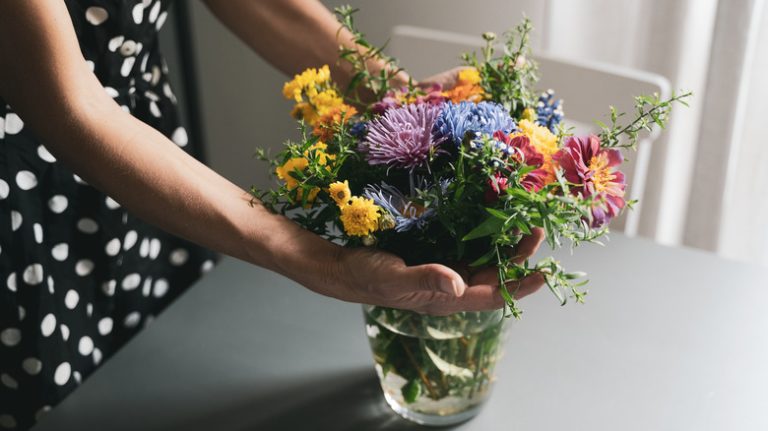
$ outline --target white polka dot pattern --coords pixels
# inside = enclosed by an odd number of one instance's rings
[[[124,326],[127,328],[133,328],[137,326],[140,320],[141,316],[139,312],[135,311],[130,313],[129,313],[124,320]]]
[[[75,308],[80,300],[78,292],[72,289],[70,289],[66,294],[64,301],[65,304],[67,308],[71,310]]]
[[[52,313],[48,313],[42,320],[41,325],[41,332],[44,337],[48,337],[52,335],[56,328],[56,317]]]
[[[80,340],[78,344],[78,350],[81,355],[86,356],[90,355],[93,352],[94,346],[93,340],[88,336],[83,336]]]
[[[188,136],[185,128],[179,126],[172,135],[172,141],[181,147],[185,147],[188,143]]]
[[[108,19],[109,15],[105,8],[95,6],[89,7],[86,11],[86,20],[91,24],[95,26],[101,25],[103,23]]]
[[[48,202],[49,209],[53,212],[57,214],[61,214],[67,209],[68,205],[68,200],[65,196],[61,195],[52,196]]]
[[[57,385],[62,386],[66,384],[69,380],[71,376],[71,367],[68,362],[64,362],[59,365],[56,369],[54,375],[54,381]]]
[[[37,186],[38,182],[37,178],[34,173],[26,170],[22,170],[17,173],[16,178],[16,182],[19,188],[23,190],[30,190]]]
[[[0,321],[0,399],[18,397],[22,409],[0,403],[0,428],[27,429],[132,335],[149,324],[157,313],[204,271],[213,267],[213,255],[148,225],[132,215],[113,198],[99,192],[54,156],[58,147],[47,146],[36,137],[35,130],[4,101],[0,99],[0,152],[5,156],[0,174],[0,220],[5,220],[5,233],[12,241],[9,246],[0,225],[0,308],[8,311]],[[167,22],[169,0],[108,1],[104,0],[72,0],[71,19],[77,33],[84,62],[82,72],[97,77],[105,92],[124,111],[155,128],[185,151],[191,151],[190,136],[178,120],[177,101],[168,80],[168,71],[154,41],[157,30]],[[28,386],[47,387],[44,398]]]
[[[82,259],[77,262],[75,266],[75,271],[78,276],[84,277],[88,275],[92,272],[94,268],[94,262],[88,259]]]
[[[43,268],[41,264],[32,264],[27,267],[24,272],[23,275],[24,282],[30,285],[36,285],[41,284],[44,278],[43,273]]]
[[[53,163],[56,162],[56,158],[42,145],[39,145],[37,151],[39,157],[44,161],[49,163]]]
[[[69,251],[69,245],[65,243],[61,243],[54,246],[51,251],[53,258],[59,261],[63,261],[67,259]]]
[[[10,188],[8,184],[5,180],[1,179],[0,180],[0,200],[5,199],[9,196]]]
[[[8,328],[0,332],[0,342],[7,347],[13,347],[17,345],[21,340],[21,333],[19,329],[15,328]]]
[[[17,282],[16,277],[17,279],[16,273],[12,273],[7,277],[6,284],[7,286],[10,291],[15,292],[17,291]]]
[[[25,372],[30,375],[35,375],[39,374],[42,369],[42,364],[39,359],[32,357],[24,359],[22,363],[22,367]]]
[[[16,428],[18,424],[15,418],[12,416],[8,414],[0,414],[0,427],[2,427],[6,429],[11,429]]]
[[[8,135],[15,135],[19,133],[23,130],[24,126],[24,122],[16,113],[10,113],[5,116],[4,123],[4,133]]]
[[[113,325],[113,319],[108,317],[106,317],[101,319],[98,323],[98,332],[103,336],[107,335],[112,331]]]
[[[135,289],[140,285],[141,279],[140,275],[136,273],[132,273],[125,277],[122,282],[122,288],[127,291]]]
[[[18,381],[9,375],[10,374],[3,373],[1,374],[0,375],[0,383],[1,383],[5,386],[10,389],[18,389]]]

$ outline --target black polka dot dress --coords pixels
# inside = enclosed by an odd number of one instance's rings
[[[97,367],[214,264],[215,255],[140,221],[114,200],[94,189],[56,160],[8,104],[0,98],[0,429],[26,429],[80,384]],[[184,149],[188,145],[186,131],[180,126],[174,96],[166,76],[167,69],[159,53],[157,34],[167,16],[167,0],[66,0],[85,60],[104,86],[104,90],[125,110],[158,130]]]

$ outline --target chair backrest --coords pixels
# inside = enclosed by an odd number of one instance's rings
[[[596,120],[608,122],[609,106],[613,106],[620,112],[625,112],[631,115],[634,111],[634,96],[657,93],[666,98],[670,93],[670,85],[667,79],[659,75],[618,66],[591,62],[560,59],[544,54],[535,54],[534,59],[538,62],[541,76],[539,84],[541,90],[555,89],[557,98],[563,98],[566,121],[575,127],[577,133],[597,132]],[[461,53],[476,50],[485,44],[481,38],[462,34],[411,26],[395,26],[392,31],[389,47],[389,51],[411,75],[417,78],[429,76],[459,65]],[[628,190],[628,199],[638,199],[642,196],[650,159],[651,143],[659,136],[657,131],[640,141],[637,154],[631,155],[630,162],[625,164],[622,169],[625,173],[631,186]],[[623,230],[626,235],[636,235],[640,211],[636,208],[611,224],[613,228]]]

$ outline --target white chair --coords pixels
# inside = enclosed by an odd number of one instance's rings
[[[613,65],[560,59],[538,53],[534,57],[540,67],[540,90],[555,89],[557,98],[563,98],[566,121],[576,127],[576,133],[599,131],[594,121],[599,120],[608,123],[609,106],[614,105],[619,112],[634,113],[634,96],[657,93],[666,98],[670,93],[670,85],[667,79],[659,75]],[[476,50],[484,45],[484,41],[479,37],[412,26],[395,26],[392,31],[389,47],[389,51],[409,73],[416,77],[425,77],[459,65],[461,53]],[[630,161],[622,167],[631,186],[628,191],[628,199],[638,199],[642,198],[651,152],[651,143],[659,136],[658,131],[646,136],[639,142],[637,154],[629,154]],[[612,227],[630,236],[636,236],[640,212],[639,205],[634,211],[627,211],[626,215],[612,223]]]

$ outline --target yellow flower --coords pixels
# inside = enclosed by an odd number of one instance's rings
[[[300,182],[291,174],[296,171],[302,172],[308,167],[308,160],[302,156],[297,158],[292,158],[287,161],[281,166],[277,167],[275,171],[278,178],[285,181],[286,185],[289,190],[294,190]]]
[[[467,68],[461,70],[458,75],[458,81],[457,85],[476,85],[481,82],[481,78],[479,72],[476,68]]]
[[[319,116],[323,116],[328,111],[343,105],[343,99],[334,89],[328,89],[320,92],[315,95],[310,97],[310,101],[316,110]]]
[[[336,155],[329,154],[326,152],[327,148],[327,144],[321,141],[319,141],[307,149],[304,153],[304,157],[309,157],[310,151],[314,153],[317,158],[318,164],[325,167],[328,163],[328,161],[332,161],[336,159]]]
[[[350,110],[355,109],[344,104],[342,97],[333,89],[328,89],[318,92],[313,85],[314,91],[307,91],[308,102],[303,101],[299,98],[298,102],[291,111],[291,116],[297,119],[303,119],[304,122],[314,127],[318,127],[321,122],[328,118],[332,118],[342,110]]]
[[[556,181],[555,171],[558,164],[551,158],[559,150],[558,143],[558,138],[547,128],[536,124],[526,119],[519,121],[518,126],[521,132],[512,136],[524,135],[528,137],[532,146],[543,156],[544,162],[542,166],[547,172],[547,177],[545,180],[546,184]]]
[[[294,79],[286,83],[283,88],[283,95],[288,99],[293,99],[298,103],[303,102],[302,92],[306,92],[307,96],[311,97],[317,94],[317,87],[329,81],[330,79],[330,71],[328,65],[324,65],[320,69],[308,68],[300,74],[294,76]]]
[[[291,116],[296,119],[303,120],[308,124],[315,125],[319,119],[319,116],[313,107],[309,103],[305,102],[302,102],[295,105],[291,112]]]
[[[302,97],[302,88],[299,83],[295,81],[285,82],[283,89],[283,94],[286,99],[294,99],[298,103],[302,102],[303,98]]]
[[[341,220],[346,234],[353,236],[366,236],[373,232],[377,229],[380,209],[371,199],[359,197],[352,197],[348,205],[344,206],[341,210]]]
[[[299,188],[299,181],[291,174],[297,171],[302,172],[308,167],[309,161],[303,157],[299,157],[295,158],[292,158],[287,161],[281,166],[277,167],[275,171],[277,176],[285,182],[286,186],[289,191],[295,191],[292,195],[292,199],[297,202],[303,202],[306,193],[306,201],[311,204],[313,202],[320,191],[320,188],[316,187],[309,189],[303,188]]]
[[[295,202],[302,202],[305,192],[306,194],[306,200],[307,204],[306,207],[311,207],[311,205],[314,201],[319,193],[321,189],[317,187],[315,187],[307,191],[303,189],[297,189],[296,194]]]
[[[344,208],[349,202],[351,198],[351,193],[347,179],[343,182],[336,182],[332,183],[329,187],[328,192],[331,197],[336,203],[340,208]]]

